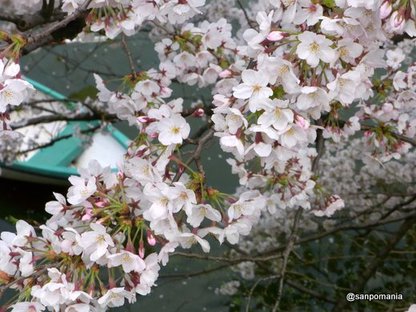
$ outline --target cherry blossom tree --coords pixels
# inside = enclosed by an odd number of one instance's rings
[[[55,193],[56,201],[46,203],[47,222],[36,228],[21,219],[16,224],[16,233],[2,232],[0,243],[0,289],[16,289],[17,299],[1,309],[15,311],[101,311],[133,302],[150,293],[157,280],[161,266],[167,265],[172,255],[225,262],[241,272],[242,280],[231,281],[218,291],[233,296],[236,309],[288,310],[318,302],[339,312],[346,309],[345,295],[349,292],[406,292],[390,286],[395,280],[380,268],[394,252],[406,253],[401,244],[414,242],[416,161],[416,87],[415,82],[416,66],[411,56],[415,41],[415,3],[409,0],[300,0],[216,1],[194,0],[55,0],[3,1],[0,17],[4,22],[0,34],[0,107],[2,160],[13,160],[13,144],[23,138],[15,131],[17,127],[35,123],[65,120],[101,120],[102,125],[121,119],[136,129],[137,136],[132,142],[117,173],[94,162],[68,181],[72,184],[66,196]],[[54,113],[37,119],[13,120],[13,111],[34,109],[26,102],[34,88],[21,76],[19,62],[23,56],[51,44],[114,40],[120,38],[131,68],[115,85],[97,73],[93,75],[98,93],[95,100],[77,104],[69,115]],[[218,143],[240,185],[231,195],[210,185],[201,159],[210,140]],[[146,31],[153,42],[160,63],[155,68],[137,68],[128,45],[128,37]],[[196,95],[190,103],[173,92],[173,84],[185,85],[199,92],[208,88],[211,98],[202,100]],[[228,244],[230,253],[220,257],[209,256],[211,244]],[[416,299],[408,297],[396,307],[406,310]],[[357,275],[337,281],[346,274],[337,265]],[[201,253],[182,252],[195,245],[200,247]],[[290,301],[291,296],[301,296],[298,302]],[[318,278],[319,273],[325,275],[326,283]],[[393,311],[396,305],[383,304]],[[194,128],[192,118],[199,121]]]

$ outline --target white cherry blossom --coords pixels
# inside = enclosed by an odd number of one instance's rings
[[[246,70],[242,72],[242,82],[244,82],[233,89],[233,93],[234,97],[241,99],[260,100],[268,98],[273,94],[272,90],[267,86],[268,84],[269,78],[266,72],[257,72],[253,70]]]
[[[88,178],[87,180],[83,178],[75,176],[71,176],[69,179],[72,185],[69,189],[67,197],[69,203],[74,204],[80,204],[96,192],[96,179],[93,177]]]
[[[88,255],[88,257],[91,261],[95,261],[105,255],[108,250],[108,247],[114,246],[114,242],[109,234],[108,235],[106,229],[103,225],[96,223],[91,223],[90,226],[93,231],[88,231],[83,233],[80,237],[78,242],[79,246],[85,250],[83,252]]]
[[[190,131],[190,127],[184,118],[178,115],[172,116],[174,117],[163,119],[157,123],[157,128],[159,133],[158,138],[160,142],[164,145],[177,144],[181,144],[189,135]]]
[[[115,254],[110,255],[108,256],[109,266],[110,267],[122,266],[124,272],[128,273],[132,271],[138,272],[142,272],[145,268],[145,262],[137,255],[127,251],[122,251],[122,252]]]
[[[317,67],[320,61],[327,63],[333,63],[337,58],[335,51],[331,46],[334,43],[323,35],[316,34],[308,31],[306,31],[298,36],[300,42],[297,47],[296,52],[299,58],[304,60],[312,67]]]

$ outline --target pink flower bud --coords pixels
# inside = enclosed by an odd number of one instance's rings
[[[156,240],[152,232],[148,230],[146,234],[147,234],[147,241],[150,246],[155,246],[156,244]]]
[[[108,281],[108,285],[109,289],[111,289],[117,287],[117,284],[113,277],[110,276]]]
[[[403,30],[405,23],[405,19],[403,15],[396,11],[392,13],[392,14],[390,17],[390,24],[394,31],[399,31],[399,32]]]
[[[219,77],[224,78],[228,78],[232,76],[232,72],[229,70],[227,69],[219,73]]]
[[[273,31],[267,36],[267,40],[271,41],[273,42],[278,41],[284,38],[284,36],[282,32],[278,31]]]
[[[120,170],[117,174],[118,179],[123,180],[125,179],[125,176],[123,172],[121,171]]]
[[[91,219],[92,217],[92,209],[88,207],[88,208],[85,209],[85,213],[83,217],[82,218],[83,221],[86,221]]]
[[[392,11],[392,6],[390,2],[388,1],[384,1],[380,8],[380,18],[383,19],[387,18],[391,13]]]
[[[125,250],[130,252],[132,253],[136,253],[135,250],[133,242],[132,243],[130,236],[126,245]]]
[[[142,240],[140,240],[139,245],[139,256],[143,259],[145,255],[145,251],[144,244]]]
[[[149,117],[147,116],[139,116],[138,118],[137,116],[137,121],[140,123],[148,123],[149,121]]]
[[[195,110],[193,114],[194,117],[196,117],[200,118],[204,116],[205,114],[205,113],[204,109],[200,108],[199,108]]]
[[[106,200],[101,200],[96,202],[95,201],[95,205],[100,208],[103,208],[107,206],[108,205],[108,201]]]
[[[296,115],[295,119],[297,120],[295,121],[297,125],[304,129],[308,129],[310,125],[309,121],[306,120],[306,119],[299,115]]]

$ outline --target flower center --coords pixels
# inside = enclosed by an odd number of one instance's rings
[[[84,197],[89,197],[89,190],[87,188],[83,188],[80,193],[82,193],[80,194]]]
[[[128,263],[132,262],[132,261],[131,257],[127,254],[124,254],[122,258],[122,260],[124,263]]]
[[[258,93],[261,89],[262,87],[260,85],[256,84],[254,85],[253,86],[253,91],[254,93]]]
[[[348,56],[348,49],[346,47],[342,47],[339,49],[340,57],[344,57]]]
[[[279,108],[275,108],[274,113],[274,114],[276,118],[276,119],[280,119],[282,115],[281,109]]]
[[[101,234],[97,236],[96,240],[97,244],[101,244],[100,245],[105,243],[105,239],[104,235]]]
[[[161,205],[166,207],[168,205],[169,201],[170,200],[166,197],[162,197],[160,200]]]
[[[4,90],[2,93],[6,100],[9,100],[13,98],[13,94],[12,92],[8,90]]]
[[[278,72],[280,76],[281,76],[287,73],[288,71],[289,73],[289,66],[287,65],[283,65],[279,67]]]
[[[320,48],[319,44],[315,42],[312,42],[309,46],[310,53],[311,52],[315,54],[317,54],[319,52]]]
[[[171,129],[172,134],[179,134],[180,130],[180,128],[176,126]]]

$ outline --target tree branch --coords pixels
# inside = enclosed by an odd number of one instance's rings
[[[242,0],[237,0],[237,3],[238,5],[242,11],[248,24],[251,28],[255,29],[255,27],[253,21],[252,22],[249,16],[247,11],[241,1]]]
[[[104,119],[107,121],[111,121],[116,119],[116,115],[99,115],[87,113],[71,116],[67,116],[59,114],[55,115],[48,115],[36,117],[20,122],[16,122],[11,125],[12,129],[16,130],[17,129],[29,126],[38,124],[45,123],[60,121],[87,121],[100,120]]]
[[[132,54],[128,46],[128,43],[127,43],[125,34],[123,33],[121,36],[121,42],[123,49],[125,52],[127,56],[131,71],[132,77],[134,80],[137,77],[135,65],[133,59]]]
[[[56,32],[66,28],[70,23],[80,18],[84,19],[84,18],[88,12],[88,7],[91,1],[92,0],[87,0],[72,14],[67,16],[62,20],[51,24],[38,31],[33,31],[24,34],[26,38],[27,42],[25,47],[23,50],[23,54],[27,54],[32,51],[44,45],[54,41],[56,39],[52,36]]]
[[[283,254],[283,263],[280,272],[280,276],[277,297],[275,304],[272,311],[275,312],[279,310],[280,301],[282,296],[285,279],[285,274],[289,258],[290,255],[295,245],[297,238],[297,232],[299,224],[303,210],[302,208],[298,208],[296,212],[291,233],[287,244]]]
[[[62,136],[56,138],[45,144],[38,145],[34,147],[27,149],[23,151],[20,151],[16,154],[20,155],[28,153],[32,151],[36,150],[50,146],[54,145],[55,143],[60,141],[66,139],[70,138],[74,136],[74,134],[70,134]],[[100,125],[87,129],[79,131],[81,132],[79,133],[85,134],[96,131],[97,130],[102,126]]]

